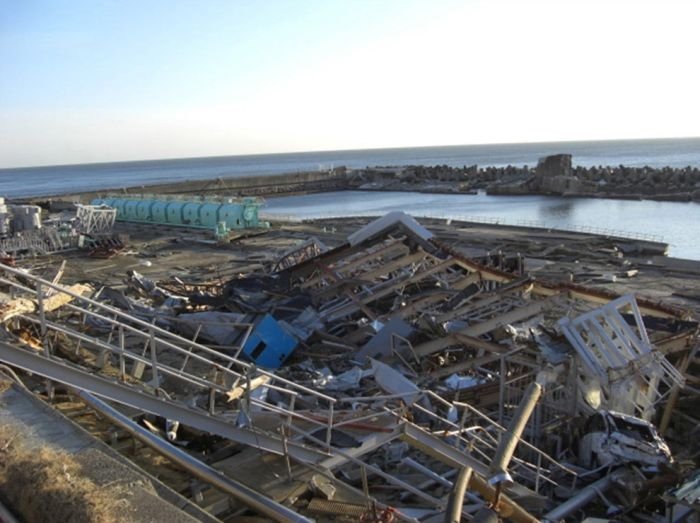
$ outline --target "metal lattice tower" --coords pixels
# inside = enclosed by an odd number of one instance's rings
[[[117,209],[104,205],[91,205],[75,204],[77,211],[76,216],[79,222],[78,229],[85,234],[101,234],[111,232],[116,218]]]

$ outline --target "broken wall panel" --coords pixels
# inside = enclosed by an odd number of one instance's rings
[[[649,420],[665,393],[674,386],[682,386],[684,382],[682,374],[657,350],[651,344],[641,314],[633,296],[626,295],[574,319],[562,318],[559,323],[564,334],[576,351],[587,373],[599,380],[604,393],[603,401],[608,408]],[[631,312],[634,321],[631,326],[621,314],[626,311]]]

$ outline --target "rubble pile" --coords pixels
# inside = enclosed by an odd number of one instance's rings
[[[154,281],[130,269],[121,288],[91,285],[64,287],[3,265],[2,281],[8,296],[0,310],[4,326],[0,361],[135,409],[142,424],[266,498],[252,510],[283,522],[292,508],[302,521],[550,521],[677,521],[698,519],[698,459],[695,375],[698,324],[686,311],[632,295],[613,296],[572,283],[539,281],[528,274],[525,259],[486,266],[451,249],[410,216],[391,212],[354,232],[332,249],[314,237],[283,254],[271,267],[225,281],[189,282],[177,277]],[[251,508],[248,498],[231,496]]]

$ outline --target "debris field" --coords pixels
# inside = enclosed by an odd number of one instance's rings
[[[598,263],[596,271],[571,258],[581,246],[536,243],[499,240],[504,247],[477,255],[467,226],[420,223],[404,213],[391,213],[341,232],[329,223],[315,236],[299,225],[287,227],[286,243],[279,243],[285,228],[239,234],[228,246],[182,232],[141,259],[130,257],[128,241],[79,266],[80,253],[56,269],[47,257],[0,267],[2,286],[0,360],[57,410],[78,409],[98,414],[87,430],[112,445],[129,438],[159,458],[160,465],[139,465],[185,498],[207,508],[211,521],[478,521],[636,521],[661,522],[699,521],[700,480],[697,402],[698,324],[690,289],[661,302],[648,283],[622,251],[640,249],[639,243],[594,249],[579,256]],[[647,255],[649,271],[664,263],[659,253]],[[207,264],[219,266],[213,273],[195,270]],[[229,269],[223,261],[237,256],[240,263]],[[215,503],[201,492],[219,492]],[[270,257],[273,240],[282,246]],[[154,246],[163,233],[151,232]],[[198,242],[211,250],[189,249]],[[628,287],[616,278],[630,278]]]

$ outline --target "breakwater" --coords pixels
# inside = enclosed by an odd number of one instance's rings
[[[55,208],[77,201],[86,203],[109,194],[127,195],[132,194],[186,195],[199,196],[264,196],[287,195],[344,190],[350,188],[344,167],[321,172],[306,172],[272,175],[266,175],[243,177],[219,177],[209,180],[189,180],[166,183],[107,189],[44,197],[33,198],[27,201],[49,204]]]
[[[700,168],[688,166],[681,168],[667,166],[661,167],[594,166],[590,167],[572,165],[571,155],[562,154],[542,158],[536,167],[521,166],[485,167],[472,166],[454,167],[448,165],[389,167],[356,170],[349,174],[351,187],[368,190],[410,190],[422,192],[442,192],[469,193],[479,189],[493,195],[545,195],[683,201],[700,201]]]

